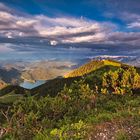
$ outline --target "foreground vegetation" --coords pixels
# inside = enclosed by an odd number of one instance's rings
[[[39,96],[39,94],[31,95],[33,94],[28,93],[28,97],[24,98],[20,98],[11,105],[1,106],[0,119],[0,138],[3,140],[43,140],[98,140],[106,139],[109,140],[138,140],[140,137],[140,95],[139,91],[140,85],[140,77],[136,70],[132,67],[125,67],[121,68],[117,66],[106,66],[77,79],[73,82],[69,82],[69,84],[64,86],[56,95],[46,94],[45,97],[43,91],[43,96]],[[42,89],[40,86],[40,90],[36,91],[41,91]]]
[[[136,139],[136,140],[140,138],[139,132],[140,120],[139,114],[140,108],[140,96],[128,95],[129,96],[115,95],[100,95],[90,96],[82,94],[74,89],[75,91],[69,91],[70,97],[66,96],[64,93],[70,89],[65,88],[56,98],[48,97],[37,99],[34,97],[29,97],[19,101],[14,104],[9,110],[5,112],[1,112],[1,117],[4,121],[1,129],[3,129],[3,139],[10,139],[17,140],[15,139],[24,140],[30,139],[41,140],[52,140],[59,139],[66,140],[73,139],[71,140],[90,139],[102,139],[104,136],[108,139],[113,139],[114,136],[117,139],[123,139],[124,136],[128,139]],[[87,89],[87,94],[91,94],[92,91],[89,89],[87,85],[81,85],[80,89],[81,91]],[[74,92],[76,92],[76,96],[75,97]]]

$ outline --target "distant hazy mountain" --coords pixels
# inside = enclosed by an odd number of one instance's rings
[[[22,78],[26,80],[32,81],[37,80],[47,80],[55,78],[59,76],[62,76],[69,72],[72,68],[73,65],[75,65],[74,63],[65,61],[38,61],[40,62],[36,62],[29,64],[25,67],[23,72],[22,73]]]
[[[20,71],[14,68],[0,68],[0,78],[3,82],[13,84],[17,84],[20,79],[21,73]]]
[[[22,62],[18,63],[20,62],[9,64],[3,64],[1,68],[0,66],[0,78],[3,82],[13,84],[19,84],[21,81],[26,80],[30,81],[41,80],[47,80],[55,78],[59,76],[63,76],[64,75],[71,70],[73,65],[75,65],[76,64],[68,61],[38,61],[36,62],[32,62],[28,63]]]

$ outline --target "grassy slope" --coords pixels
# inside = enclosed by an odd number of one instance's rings
[[[21,94],[16,94],[13,92],[10,93],[1,97],[0,98],[0,103],[4,104],[11,103],[15,102],[17,99],[20,99],[24,96]]]
[[[66,78],[73,77],[82,76],[89,73],[97,70],[102,67],[110,65],[113,66],[120,67],[124,64],[115,61],[109,60],[102,60],[100,61],[92,61],[76,69],[69,73],[64,76]]]
[[[12,103],[18,99],[23,98],[21,97],[25,96],[28,91],[28,90],[25,89],[21,87],[17,86],[7,85],[9,86],[7,86],[1,90],[0,91],[0,105],[3,104],[8,104]]]

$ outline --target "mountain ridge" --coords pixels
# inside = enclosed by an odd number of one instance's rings
[[[112,60],[93,60],[85,64],[74,70],[73,70],[69,73],[64,76],[65,78],[72,77],[76,77],[85,75],[91,72],[95,71],[100,68],[104,66],[106,66],[110,65],[120,67],[125,65],[127,65],[120,62]]]

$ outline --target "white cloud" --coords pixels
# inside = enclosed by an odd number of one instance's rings
[[[3,20],[5,20],[13,18],[14,20],[14,16],[13,16],[9,13],[8,12],[0,11],[0,18]]]
[[[58,42],[54,40],[51,40],[50,43],[53,47],[54,46],[58,44]]]
[[[140,29],[140,20],[139,22],[137,21],[138,22],[133,22],[129,24],[128,23],[128,28],[135,28]]]
[[[73,27],[78,27],[84,25],[88,25],[91,21],[91,23],[94,22],[89,20],[88,22],[82,18],[77,19],[72,17],[67,18],[69,17],[60,17],[52,18],[42,15],[37,15],[39,16],[35,16],[35,20],[36,19],[42,23],[46,24],[47,22],[47,26],[58,26]]]
[[[126,12],[122,13],[120,15],[121,20],[125,21],[127,24],[127,28],[132,29],[140,29],[140,15],[138,14]]]
[[[62,40],[63,43],[78,43],[87,42],[91,43],[91,42],[95,43],[104,41],[106,37],[104,33],[98,33],[94,35],[88,35],[80,37],[75,37],[69,38],[65,40]]]
[[[94,35],[94,32],[100,31],[102,28],[99,24],[96,23],[95,25],[94,23],[92,24],[90,26],[90,24],[87,26],[82,26],[82,25],[79,27],[73,27],[57,26],[47,28],[45,27],[37,28],[37,29],[40,34],[40,35],[45,36],[51,36],[49,35],[54,36],[64,35],[75,34],[87,32],[93,32]]]
[[[9,32],[5,34],[8,38],[12,38],[12,34],[13,33]]]
[[[17,20],[16,23],[17,26],[21,26],[26,27],[31,26],[37,22],[36,20],[31,20],[24,18],[20,19],[22,20]]]

